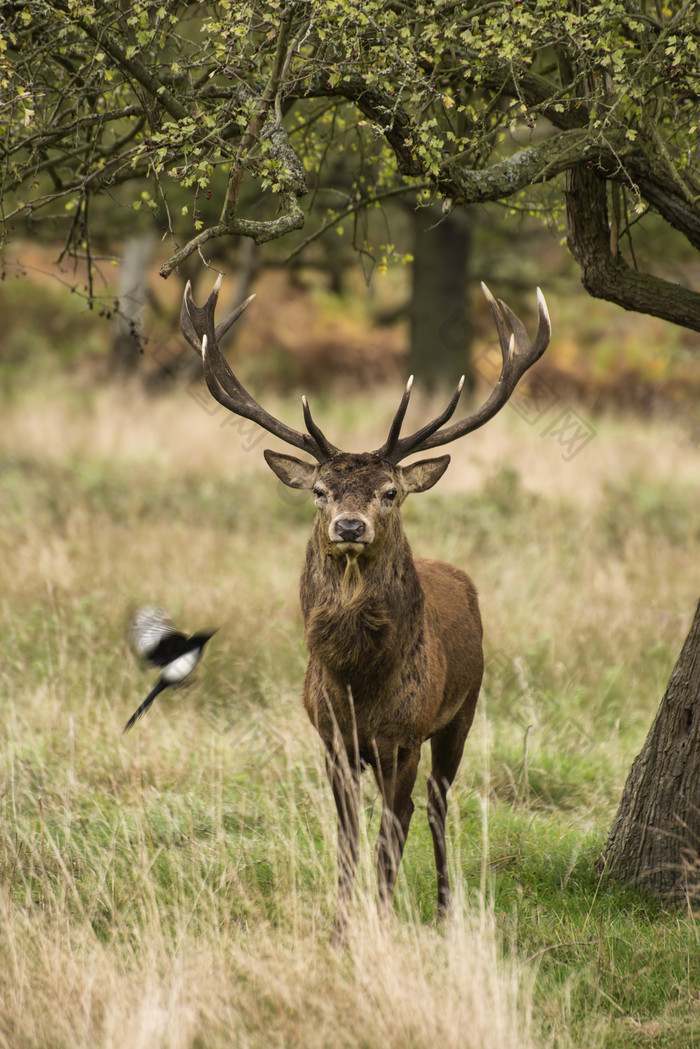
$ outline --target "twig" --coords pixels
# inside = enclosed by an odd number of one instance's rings
[[[408,186],[400,186],[354,202],[342,211],[335,214],[287,255],[283,261],[286,265],[305,249],[308,245],[321,236],[329,229],[336,225],[350,214],[356,213],[368,206],[396,196],[431,188],[432,183],[426,181]]]

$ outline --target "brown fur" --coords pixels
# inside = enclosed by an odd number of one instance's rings
[[[392,466],[373,455],[342,454],[317,467],[267,452],[267,461],[284,482],[322,492],[301,580],[301,602],[309,657],[304,684],[304,705],[326,748],[328,772],[338,811],[339,898],[336,925],[339,936],[344,929],[358,850],[359,771],[366,764],[373,769],[383,797],[383,814],[377,851],[380,903],[389,906],[413,808],[411,796],[423,742],[430,738],[433,758],[428,807],[438,878],[438,908],[441,916],[448,912],[450,897],[445,850],[446,792],[457,771],[473,716],[483,674],[482,631],[476,591],[470,579],[459,569],[438,561],[413,559],[398,509],[409,491],[429,488],[444,470],[447,458],[405,468]],[[357,515],[374,531],[372,541],[362,548],[346,551],[328,535],[335,519]],[[398,493],[392,505],[382,496],[389,485]]]
[[[382,793],[383,809],[377,853],[381,905],[389,906],[413,808],[411,797],[423,741],[431,739],[432,770],[428,783],[428,815],[433,838],[438,882],[438,912],[446,913],[450,900],[445,849],[446,792],[454,778],[473,717],[483,671],[481,624],[475,588],[465,574],[444,563],[412,559],[398,510],[406,495],[433,487],[448,465],[448,455],[403,466],[397,465],[413,453],[445,445],[484,425],[507,402],[522,375],[542,356],[552,332],[545,300],[538,288],[539,321],[536,337],[531,342],[516,315],[482,285],[497,327],[502,355],[501,377],[488,400],[477,412],[450,424],[463,388],[463,377],[444,411],[411,435],[400,436],[412,389],[412,378],[408,381],[384,444],[373,453],[347,454],[332,445],[312,418],[307,400],[302,400],[307,433],[298,432],[267,413],[242,386],[220,351],[219,338],[251,303],[252,295],[221,324],[214,324],[222,274],[203,307],[195,306],[188,281],[181,313],[182,334],[201,356],[209,392],[230,411],[256,422],[287,444],[313,455],[318,465],[266,450],[267,465],[291,488],[314,490],[319,513],[309,547],[300,590],[309,652],[303,703],[326,745],[327,766],[338,814],[339,895],[336,927],[342,935],[358,852],[359,773],[361,764],[371,764]]]

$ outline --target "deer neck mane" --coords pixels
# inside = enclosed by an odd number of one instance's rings
[[[333,674],[359,687],[363,681],[371,681],[376,686],[378,678],[391,675],[404,660],[422,629],[424,598],[409,545],[397,514],[392,531],[378,549],[370,556],[353,559],[333,556],[324,540],[319,520],[308,544],[306,562],[301,582],[301,602],[305,623],[306,640],[310,656],[320,662]]]

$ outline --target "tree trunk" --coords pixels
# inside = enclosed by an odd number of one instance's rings
[[[691,629],[672,673],[664,696],[643,748],[632,765],[606,847],[606,865],[611,876],[620,880],[635,882],[655,895],[700,897],[700,602]]]
[[[409,369],[420,381],[421,389],[434,387],[441,382],[455,383],[461,374],[467,373],[467,386],[474,385],[471,381],[469,355],[472,327],[467,295],[468,265],[471,243],[470,230],[464,214],[443,217],[438,209],[418,208],[413,213],[413,266],[412,295],[410,308],[411,330],[409,357]]]
[[[144,235],[132,236],[127,239],[124,248],[121,279],[118,296],[119,307],[114,325],[111,352],[112,371],[129,375],[138,369],[143,346],[143,341],[140,328],[141,316],[146,299],[147,287],[147,274],[158,242],[154,233],[150,232]]]

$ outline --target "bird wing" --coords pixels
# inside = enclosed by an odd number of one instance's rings
[[[183,634],[176,632],[169,635],[162,640],[150,657],[150,662],[154,665],[162,667],[162,676],[170,683],[178,683],[190,674],[201,658],[204,646],[216,632],[215,630],[204,633],[197,633],[188,638]]]
[[[152,656],[162,641],[175,631],[175,625],[170,615],[162,609],[155,606],[145,606],[136,610],[132,618],[129,630],[129,643],[135,655],[141,659],[152,660]]]
[[[148,660],[153,666],[164,667],[195,647],[185,635],[177,631],[173,631],[162,638],[148,656]]]

